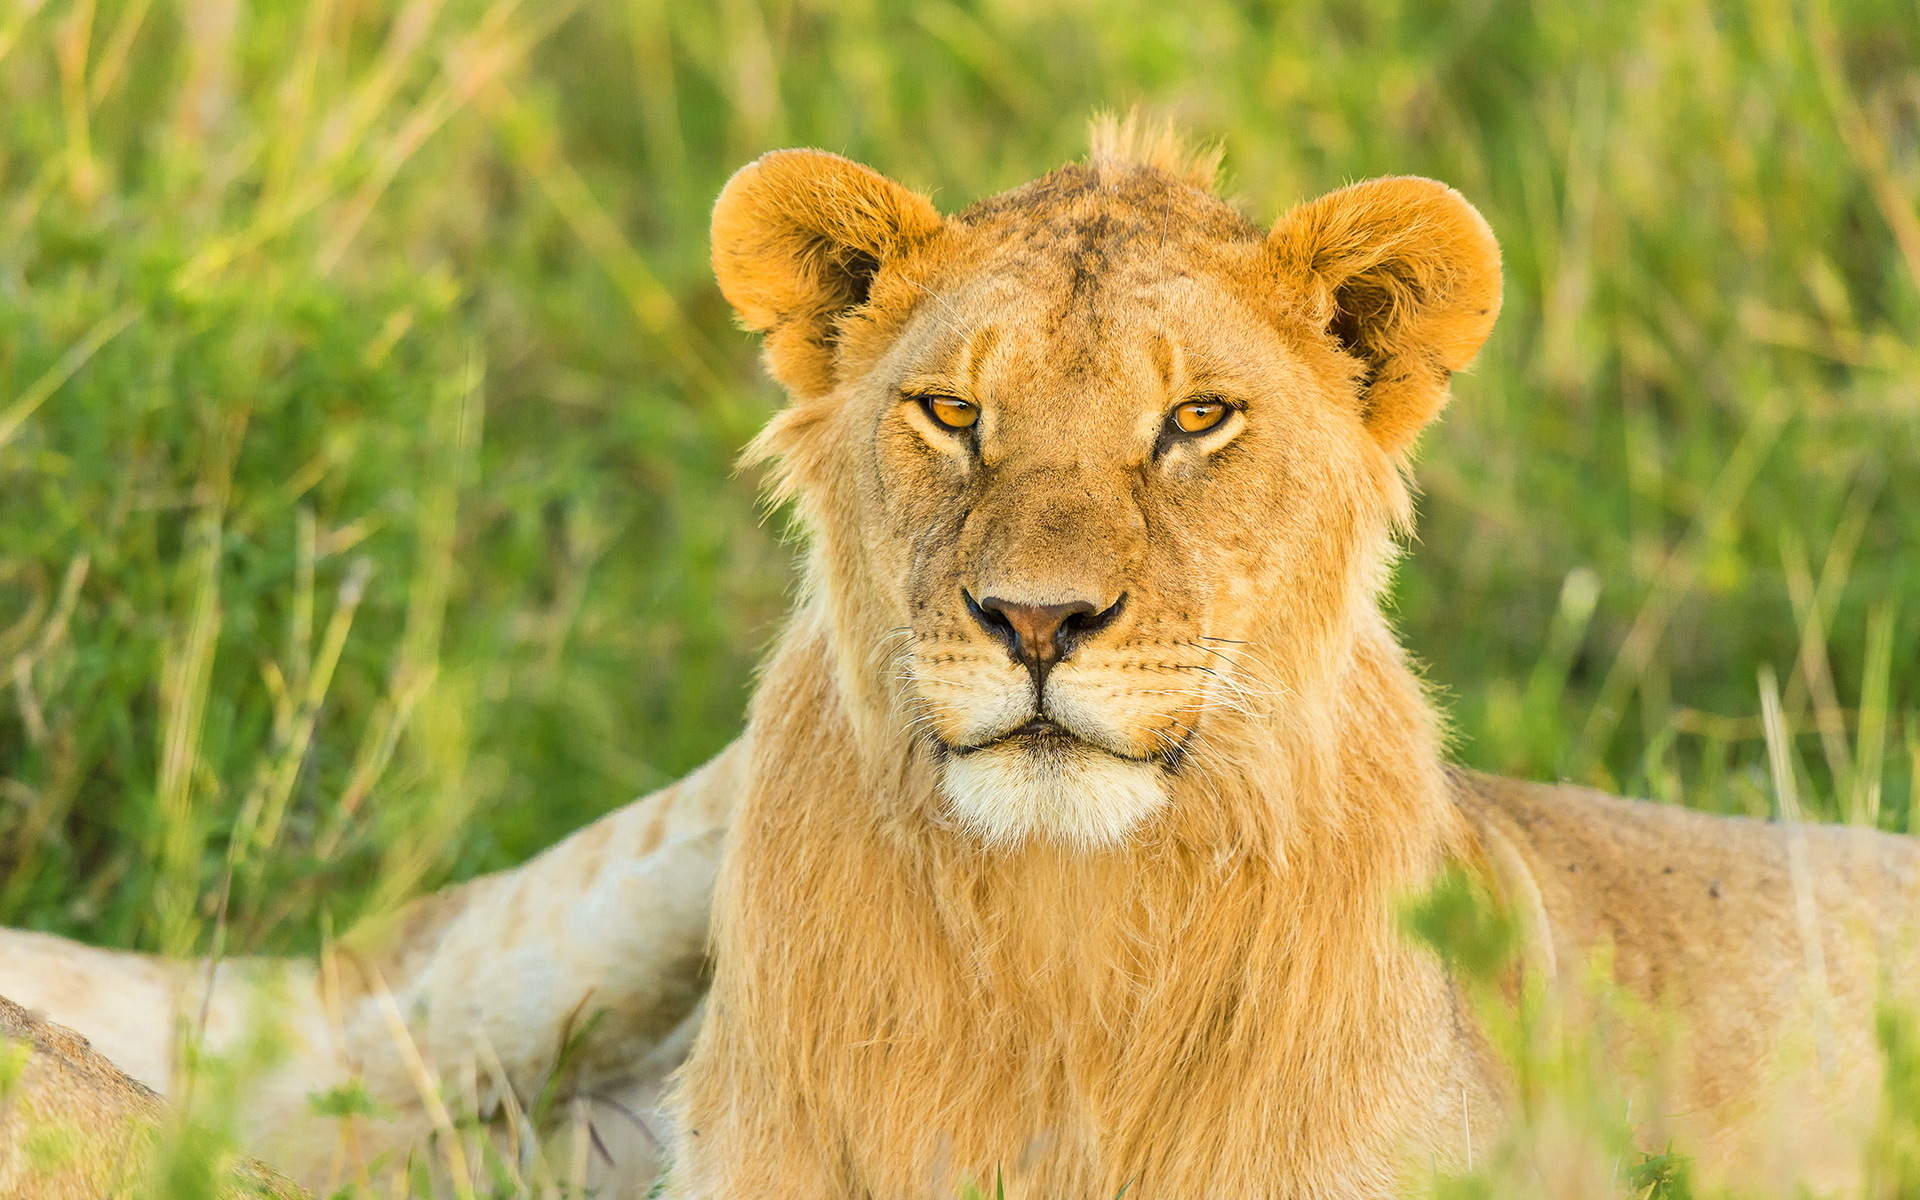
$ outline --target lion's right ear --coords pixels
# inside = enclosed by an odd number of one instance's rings
[[[833,154],[812,149],[771,152],[736,172],[719,197],[712,218],[712,262],[721,289],[747,328],[766,333],[766,359],[772,375],[799,396],[817,396],[832,389],[837,324],[843,315],[864,303],[881,264],[942,228],[942,219],[929,200],[869,169]]]

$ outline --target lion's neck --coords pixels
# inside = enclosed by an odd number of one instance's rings
[[[1348,675],[1321,695],[1315,717],[1194,759],[1166,812],[1128,844],[1095,853],[1037,845],[991,850],[940,823],[932,763],[907,740],[882,748],[857,744],[863,721],[835,684],[822,623],[801,619],[772,665],[754,705],[755,786],[743,803],[717,903],[720,1009],[755,1031],[763,1086],[850,1121],[882,1108],[894,1124],[869,1130],[873,1169],[931,1154],[918,1113],[950,1112],[955,1169],[1033,1156],[1036,1137],[1057,1138],[1059,1154],[1031,1181],[1064,1195],[1126,1182],[1098,1175],[1189,1155],[1177,1138],[1207,1124],[1256,1122],[1294,1158],[1293,1177],[1333,1181],[1315,1150],[1379,1132],[1424,1120],[1405,1106],[1458,1066],[1451,1047],[1396,1045],[1393,1032],[1449,1003],[1436,968],[1397,937],[1397,905],[1438,868],[1454,832],[1432,715],[1381,622],[1362,623]],[[1266,1097],[1258,1114],[1245,1112],[1249,1096]],[[926,1093],[902,1105],[897,1088]]]

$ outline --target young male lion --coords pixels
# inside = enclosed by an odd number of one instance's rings
[[[1876,1094],[1871,1010],[1917,899],[1914,844],[1872,832],[1781,828],[1464,774],[1446,767],[1434,714],[1377,605],[1408,514],[1407,450],[1490,331],[1501,297],[1498,251],[1487,225],[1457,192],[1423,178],[1374,179],[1296,208],[1264,231],[1209,193],[1209,171],[1109,134],[1090,158],[945,219],[922,197],[840,157],[806,150],[769,154],[734,176],[712,221],[718,280],[793,398],[756,443],[810,533],[805,594],[750,708],[751,766],[721,861],[708,1014],[679,1085],[672,1197],[948,1197],[969,1178],[1037,1199],[1388,1196],[1417,1168],[1462,1164],[1473,1132],[1496,1129],[1508,1081],[1439,961],[1400,933],[1401,906],[1455,861],[1484,874],[1531,935],[1530,963],[1574,975],[1604,946],[1617,982],[1683,1030],[1661,1114],[1709,1177],[1775,1184],[1783,1116],[1816,1186],[1845,1182]],[[1786,1048],[1806,1029],[1820,1049],[1785,1091]]]
[[[758,443],[811,532],[805,594],[755,696],[747,733],[699,773],[580,832],[523,867],[425,898],[311,965],[228,964],[216,973],[0,930],[0,990],[44,1009],[163,1086],[176,1024],[209,1017],[216,1046],[265,987],[292,1019],[294,1049],[251,1104],[268,1157],[323,1187],[341,1134],[305,1097],[353,1076],[392,1112],[355,1143],[396,1161],[429,1131],[419,1079],[473,1080],[485,1114],[512,1092],[647,1104],[701,993],[710,888],[717,919],[708,1012],[679,1088],[675,1197],[949,1197],[969,1178],[1032,1200],[1387,1196],[1420,1169],[1461,1164],[1492,1140],[1514,1091],[1441,962],[1400,934],[1402,904],[1457,864],[1487,883],[1522,932],[1528,979],[1579,984],[1595,959],[1671,1031],[1646,1118],[1713,1179],[1773,1190],[1847,1185],[1876,1095],[1875,999],[1915,982],[1906,925],[1920,896],[1914,843],[1863,831],[1760,824],[1467,774],[1445,765],[1435,716],[1376,605],[1398,532],[1408,524],[1407,453],[1494,322],[1500,277],[1493,236],[1461,196],[1425,179],[1373,180],[1295,209],[1264,232],[1210,194],[1206,170],[1108,130],[1091,159],[945,219],[923,198],[841,158],[806,150],[769,155],[735,176],[714,214],[716,271],[794,401]],[[610,1155],[639,1178],[651,1154]]]

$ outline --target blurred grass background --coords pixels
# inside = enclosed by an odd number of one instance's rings
[[[1451,708],[1464,762],[1730,811],[1772,811],[1759,678],[1772,671],[1802,793],[1819,815],[1905,829],[1920,773],[1920,15],[1911,0],[1321,2],[601,0],[539,5],[471,0],[10,0],[0,30],[0,922],[171,952],[205,946],[218,913],[227,951],[311,948],[324,925],[451,879],[508,864],[698,763],[735,733],[754,666],[787,603],[791,557],[731,458],[778,402],[706,271],[707,206],[731,171],[765,149],[805,143],[844,152],[958,207],[1082,154],[1088,113],[1138,104],[1225,144],[1232,189],[1256,218],[1366,175],[1426,173],[1461,187],[1502,237],[1509,287],[1502,325],[1423,450],[1422,534],[1397,583],[1397,620]]]

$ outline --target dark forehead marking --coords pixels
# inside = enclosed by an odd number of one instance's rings
[[[1115,243],[1131,240],[1137,232],[1123,223],[1117,222],[1107,212],[1101,212],[1080,223],[1074,231],[1077,235],[1069,252],[1072,266],[1068,303],[1087,300],[1099,282],[1107,273],[1112,250],[1118,248]]]
[[[953,218],[959,224],[985,232],[1001,232],[1037,246],[1074,237],[1076,227],[1098,217],[1105,218],[1107,232],[1139,236],[1150,234],[1158,241],[1243,241],[1263,238],[1265,233],[1226,203],[1158,168],[1127,164],[1069,164],[1016,189],[977,202]]]

